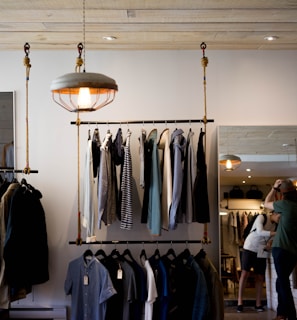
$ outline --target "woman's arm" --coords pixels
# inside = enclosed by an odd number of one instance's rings
[[[277,180],[276,180],[273,187],[267,195],[265,199],[264,206],[266,208],[272,210],[274,209],[273,204],[273,203],[275,200],[275,195],[278,189],[282,182],[282,181],[283,180],[279,179]]]
[[[266,230],[264,230],[264,223],[265,219],[263,215],[261,213],[256,219],[254,225],[256,229],[255,232],[260,236],[268,237],[271,236],[271,232]],[[268,220],[268,217],[267,218]]]

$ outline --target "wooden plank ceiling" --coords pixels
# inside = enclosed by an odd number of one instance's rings
[[[215,50],[242,50],[246,49],[263,50],[284,50],[297,49],[297,0],[169,0],[86,0],[85,5],[86,37],[85,41],[87,49],[130,50],[196,50],[200,48],[201,41],[207,43],[207,48]],[[20,49],[26,41],[35,49],[71,49],[76,48],[77,43],[83,41],[83,0],[0,0],[0,50]],[[263,40],[268,35],[279,37],[274,41]],[[103,40],[103,36],[113,36],[117,39],[113,41]]]

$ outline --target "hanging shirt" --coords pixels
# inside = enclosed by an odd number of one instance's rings
[[[150,231],[152,235],[160,235],[161,231],[161,203],[160,199],[161,193],[161,178],[159,162],[159,156],[157,146],[157,130],[153,129],[149,134],[148,138],[152,143],[152,152],[151,165],[150,184],[149,189],[148,212],[148,217],[147,224]]]
[[[158,149],[162,151],[162,155],[160,158],[160,163],[162,175],[162,193],[161,197],[162,219],[162,228],[168,231],[169,227],[169,213],[170,207],[172,203],[172,182],[171,161],[170,146],[169,133],[169,129],[165,129],[161,134],[160,139],[158,145]]]
[[[184,152],[186,145],[186,140],[183,135],[183,129],[177,129],[172,133],[171,140],[171,146],[173,169],[173,185],[172,204],[170,209],[169,220],[169,229],[171,230],[176,229],[177,225],[177,215],[179,210],[181,210],[181,198],[183,175],[183,165],[182,163],[184,159]]]
[[[139,138],[139,148],[140,166],[140,178],[139,183],[142,188],[146,187],[145,186],[145,148],[146,132],[143,128],[141,131],[141,134]]]
[[[153,319],[158,320],[167,320],[168,308],[169,299],[168,284],[168,277],[165,266],[161,258],[158,253],[149,258],[149,262],[153,271],[157,289],[158,295],[153,308],[154,310]]]
[[[94,179],[93,158],[92,152],[92,148],[93,142],[89,139],[87,143],[87,146],[85,158],[85,168],[84,172],[83,193],[83,203],[82,220],[82,224],[86,229],[86,241],[87,243],[96,241],[96,235],[95,237],[94,227],[95,223],[94,222],[98,204],[97,203],[97,199],[96,195],[97,191],[97,179]]]
[[[117,132],[116,137],[112,143],[112,147],[111,151],[112,159],[111,158],[112,164],[112,172],[114,172],[115,178],[115,182],[116,202],[116,211],[117,217],[120,221],[121,219],[121,207],[122,193],[121,189],[122,179],[124,160],[124,150],[122,133],[122,129],[120,127]]]
[[[101,144],[99,132],[98,128],[96,128],[93,133],[92,142],[92,150],[93,168],[93,174],[94,178],[97,178],[98,174],[98,170],[100,162],[100,146]]]
[[[113,142],[112,143],[112,151],[111,153],[112,157],[112,161],[114,164],[114,171],[116,176],[115,179],[116,199],[117,217],[120,221],[121,219],[121,210],[122,192],[121,188],[123,171],[124,161],[124,157],[125,153],[123,139],[122,133],[122,129],[120,127]]]
[[[124,260],[125,261],[120,261],[121,267],[123,271],[123,315],[122,319],[125,320],[129,320],[133,318],[133,307],[135,302],[137,298],[137,292],[135,276],[133,268],[129,264],[128,262]]]
[[[133,226],[133,222],[132,201],[132,164],[130,148],[130,140],[131,132],[132,131],[128,130],[126,139],[126,143],[124,149],[124,161],[122,177],[121,188],[122,195],[121,204],[121,221],[120,228],[123,229],[131,230]]]
[[[116,219],[116,185],[115,174],[113,164],[111,158],[110,145],[111,147],[111,134],[112,133],[108,132],[100,148],[101,152],[100,159],[100,165],[98,173],[98,227],[100,230],[102,221],[107,225],[112,224]]]
[[[198,264],[194,259],[193,257],[190,257],[191,265],[196,274],[196,280],[195,297],[193,305],[192,318],[193,319],[201,320],[205,320],[209,319],[209,310],[210,306],[208,289],[207,284],[204,273]]]
[[[201,223],[210,223],[209,202],[208,196],[207,173],[207,168],[205,160],[205,156],[203,144],[203,138],[206,133],[201,130],[199,137],[198,143],[197,154],[197,175],[195,179],[193,194],[193,209],[194,207],[193,221]]]
[[[144,260],[144,268],[146,273],[147,279],[147,290],[148,294],[147,299],[145,303],[145,313],[144,320],[152,320],[153,318],[153,305],[156,300],[158,296],[155,279],[154,276],[152,269],[148,260]]]
[[[148,215],[149,195],[150,191],[151,175],[152,160],[152,156],[154,141],[153,139],[148,139],[147,137],[147,139],[144,143],[144,188],[143,199],[142,208],[141,219],[141,223],[147,223],[148,221]]]
[[[194,151],[193,140],[194,133],[190,128],[187,139],[186,152],[184,164],[184,174],[182,194],[182,216],[178,216],[178,222],[184,222],[189,223],[193,222],[193,191],[196,174],[196,167]]]
[[[105,319],[106,311],[106,301],[116,293],[106,268],[94,257],[85,260],[83,256],[71,261],[68,266],[67,274],[64,286],[65,294],[71,294],[71,320],[92,320]]]

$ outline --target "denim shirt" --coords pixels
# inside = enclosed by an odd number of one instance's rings
[[[106,311],[106,301],[116,293],[107,270],[95,257],[85,260],[83,255],[69,263],[67,274],[64,285],[64,290],[67,295],[71,294],[71,320],[91,320],[104,319]]]
[[[173,185],[172,204],[170,209],[169,218],[169,229],[171,230],[176,229],[177,225],[176,221],[178,210],[181,210],[181,203],[180,205],[183,180],[183,170],[182,163],[184,159],[184,151],[186,147],[186,140],[183,134],[183,129],[177,129],[172,133],[171,142],[171,147],[173,158],[172,156],[173,172]]]

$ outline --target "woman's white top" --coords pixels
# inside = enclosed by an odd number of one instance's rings
[[[262,245],[266,244],[269,239],[271,239],[270,234],[271,231],[275,231],[275,223],[272,223],[269,215],[267,215],[267,220],[265,224],[266,225],[263,225],[265,220],[264,216],[261,213],[255,220],[250,232],[245,241],[243,247],[245,249],[254,252],[258,252],[259,246]]]

